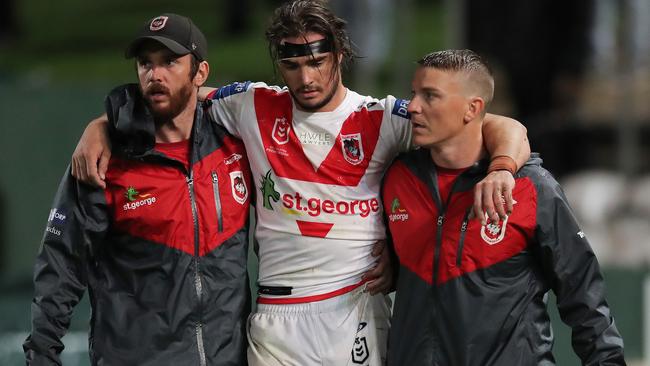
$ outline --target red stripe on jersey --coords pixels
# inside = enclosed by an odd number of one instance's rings
[[[333,223],[321,223],[304,221],[300,220],[296,220],[296,222],[300,231],[303,236],[309,236],[314,237],[325,238],[333,226]]]
[[[265,304],[293,304],[306,303],[320,301],[342,295],[351,291],[357,288],[367,282],[367,279],[356,284],[344,287],[338,290],[323,294],[303,297],[291,298],[270,298],[259,296],[256,303]]]
[[[364,175],[374,152],[378,139],[384,111],[369,111],[365,108],[352,113],[344,122],[332,148],[319,167],[314,167],[305,154],[301,144],[292,127],[292,101],[289,93],[260,88],[255,90],[255,108],[260,134],[267,158],[276,176],[286,178],[310,182],[344,186],[356,186]],[[348,140],[347,145],[344,151],[344,140]]]

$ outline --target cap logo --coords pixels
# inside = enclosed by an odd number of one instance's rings
[[[149,29],[152,31],[156,31],[160,30],[164,28],[169,17],[165,16],[160,16],[155,18],[151,21]]]
[[[197,47],[195,43],[193,43],[191,44],[192,50],[196,50]]]

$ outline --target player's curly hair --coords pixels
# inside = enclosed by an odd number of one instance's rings
[[[334,55],[342,54],[342,60],[339,64],[338,56],[334,58],[334,68],[347,67],[356,56],[353,50],[349,37],[345,28],[347,22],[336,16],[327,6],[325,0],[296,0],[287,2],[275,10],[265,34],[268,42],[269,52],[273,61],[279,61],[278,48],[283,38],[304,36],[308,31],[324,35],[332,44],[332,51]]]

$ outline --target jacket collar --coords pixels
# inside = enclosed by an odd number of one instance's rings
[[[109,122],[109,133],[113,147],[113,151],[130,158],[141,158],[148,155],[154,154],[155,140],[155,125],[153,117],[145,102],[138,84],[124,84],[113,89],[105,99],[105,108]],[[191,138],[193,142],[199,143],[202,137],[200,133],[203,116],[203,110],[199,102],[195,112]]]

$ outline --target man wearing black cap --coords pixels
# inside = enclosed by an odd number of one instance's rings
[[[23,345],[28,365],[61,365],[60,354],[64,347],[61,339],[68,328],[73,309],[88,288],[92,309],[89,344],[92,365],[245,365],[245,325],[250,306],[250,294],[246,269],[247,251],[250,171],[242,143],[228,135],[224,129],[208,121],[197,101],[197,91],[208,77],[207,44],[202,32],[187,18],[173,14],[164,14],[149,21],[125,52],[128,58],[135,58],[139,83],[115,90],[106,98],[106,112],[114,127],[109,131],[115,154],[108,163],[105,188],[96,188],[77,182],[67,170],[59,187],[49,218],[34,272],[35,294],[32,304],[32,332]]]

